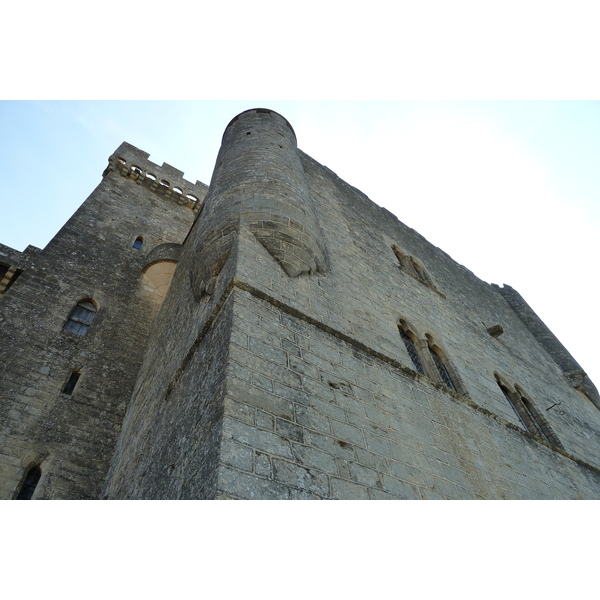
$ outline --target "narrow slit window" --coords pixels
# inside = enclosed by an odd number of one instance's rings
[[[531,404],[525,397],[521,397],[521,402],[528,421],[532,424],[535,431],[534,433],[539,437],[550,443],[551,443],[548,437],[545,433],[537,419],[535,415],[536,411]]]
[[[547,420],[537,409],[532,401],[520,393],[520,401],[527,418],[532,424],[532,426],[535,430],[534,435],[545,441],[551,445],[564,450],[564,447]]]
[[[509,390],[502,382],[497,379],[497,382],[506,399],[514,411],[522,425],[525,430],[529,432],[529,428],[526,423],[519,411],[515,405],[512,398]]]
[[[80,377],[80,372],[74,370],[71,374],[62,391],[62,393],[70,395],[72,394],[77,384]]]
[[[392,249],[398,261],[398,265],[402,270],[406,270],[405,258],[403,254],[395,244],[392,248]]]
[[[72,311],[67,322],[65,324],[63,328],[84,337],[97,312],[96,306],[90,300],[83,300],[78,303]]]
[[[132,248],[136,249],[137,250],[141,249],[143,245],[143,238],[142,236],[138,236],[134,242],[132,246]]]
[[[41,471],[40,466],[36,465],[31,467],[28,471],[24,481],[18,494],[16,498],[18,500],[28,500],[32,499],[33,495],[41,477]]]
[[[410,262],[413,269],[419,281],[427,286],[429,283],[427,277],[424,272],[423,268],[410,256]]]
[[[434,350],[430,348],[430,352],[432,359],[443,382],[450,390],[456,391],[456,388],[454,384],[446,367],[441,359],[438,355]]]
[[[401,329],[399,329],[401,337],[403,341],[410,358],[413,364],[415,370],[422,375],[426,375],[425,370],[418,353],[415,345],[412,339],[408,336],[406,332]]]

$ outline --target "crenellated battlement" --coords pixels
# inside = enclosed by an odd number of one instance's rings
[[[147,159],[151,155],[124,141],[119,147],[108,159],[109,164],[103,173],[103,177],[114,171],[166,199],[186,206],[196,212],[202,206],[208,186],[199,181],[194,184],[184,179],[183,172],[166,163],[160,166]]]

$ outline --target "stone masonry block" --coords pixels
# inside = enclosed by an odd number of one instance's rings
[[[295,417],[294,419],[297,424],[305,428],[312,429],[319,432],[327,434],[331,434],[331,428],[329,418],[319,413],[312,408],[301,405],[295,405],[294,409]]]
[[[294,463],[277,459],[273,459],[273,465],[274,479],[288,486],[323,497],[328,497],[330,492],[329,487],[329,480],[328,476],[321,472],[302,467]]]
[[[299,358],[293,355],[289,355],[288,359],[289,367],[291,370],[300,375],[306,377],[319,381],[319,373],[318,369],[314,366]]]
[[[266,454],[257,451],[255,452],[254,465],[255,473],[260,476],[270,479],[272,478],[272,471],[271,458]]]
[[[309,430],[305,430],[305,442],[307,445],[314,446],[327,453],[339,458],[350,460],[355,460],[354,446],[346,441],[337,439],[334,437],[321,434]]]
[[[344,480],[335,478],[331,478],[330,481],[332,498],[337,499],[342,499],[365,500],[369,498],[368,488],[364,486]]]
[[[223,463],[242,471],[253,472],[253,452],[250,447],[239,444],[233,440],[229,439],[229,440],[226,439],[222,445],[220,458]]]
[[[288,440],[274,433],[261,430],[244,423],[225,418],[223,424],[223,438],[231,438],[245,445],[249,445],[257,449],[272,455],[280,456],[286,458],[291,458],[291,450]]]
[[[277,482],[241,472],[230,468],[222,464],[218,469],[217,478],[217,489],[241,499],[256,499],[265,500],[288,499],[290,496],[288,487]]]
[[[301,465],[311,470],[315,469],[327,473],[337,475],[338,473],[336,458],[330,454],[311,445],[303,445],[292,442],[292,451],[296,461]]]
[[[353,445],[356,445],[364,448],[366,446],[365,437],[363,430],[357,427],[331,419],[331,424],[333,435],[337,438]]]
[[[302,443],[304,442],[304,432],[303,428],[295,424],[283,419],[277,418],[276,421],[276,430],[278,434],[287,439]]]
[[[256,408],[263,410],[275,416],[291,419],[293,418],[293,404],[288,400],[249,385],[245,382],[230,378],[228,382],[227,392],[234,398],[238,398],[245,403]]]
[[[357,483],[372,488],[382,488],[381,475],[375,470],[356,463],[350,463],[349,468],[352,479]]]

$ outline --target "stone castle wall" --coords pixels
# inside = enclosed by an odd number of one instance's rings
[[[173,184],[185,185],[175,170],[154,165],[147,160],[148,155],[124,143],[112,156],[101,183],[82,206],[43,250],[30,247],[22,254],[8,249],[0,255],[0,261],[16,265],[22,271],[18,279],[0,298],[0,441],[0,498],[14,498],[30,466],[40,465],[42,475],[35,493],[35,498],[97,498],[112,454],[157,309],[156,303],[149,300],[143,285],[143,270],[153,247],[168,243],[181,244],[195,216],[193,209],[136,183],[137,172],[131,170],[132,164],[146,166],[164,178],[167,172]],[[90,300],[98,309],[85,336],[63,329],[74,306],[82,299]],[[78,372],[79,378],[71,393],[63,392],[72,372]],[[207,187],[189,185],[200,202]],[[132,248],[134,241],[140,236],[144,239],[140,249]],[[116,163],[122,166],[121,170],[110,167]]]
[[[111,158],[104,182],[45,251],[30,249],[18,257],[23,272],[2,299],[40,306],[35,319],[4,310],[24,330],[11,361],[13,380],[22,382],[29,361],[35,363],[38,383],[29,393],[8,391],[3,476],[6,498],[15,493],[32,451],[43,458],[39,497],[172,498],[598,498],[600,490],[600,416],[590,380],[573,381],[576,362],[541,329],[532,310],[508,288],[489,285],[297,148],[295,132],[283,117],[263,108],[239,114],[227,127],[210,187],[185,182],[175,168],[150,164],[147,155],[124,143]],[[94,335],[74,343],[60,327],[79,293],[93,296],[100,303]],[[67,398],[57,389],[78,356],[88,360],[75,393]],[[26,278],[38,255],[56,270],[52,284]],[[51,362],[43,348],[54,348],[56,335],[66,337],[60,348],[63,363]],[[71,437],[57,440],[42,432],[67,427]],[[146,225],[142,254],[130,246]],[[110,265],[120,265],[109,286],[101,284],[112,277]],[[37,317],[45,334],[32,331]],[[26,339],[41,344],[29,350]],[[68,269],[78,272],[72,282]]]

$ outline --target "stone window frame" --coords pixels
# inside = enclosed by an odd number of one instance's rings
[[[450,390],[467,397],[467,392],[456,367],[446,351],[436,338],[430,333],[426,333],[425,338],[427,353],[432,370],[432,379]],[[439,360],[435,360],[434,355]],[[448,383],[452,384],[449,387]]]
[[[61,391],[62,394],[68,395],[72,395],[79,382],[80,378],[82,374],[82,369],[74,369],[70,371],[70,372],[68,377],[65,382]]]
[[[519,385],[515,384],[511,387],[507,382],[507,380],[495,372],[494,374],[495,380],[523,426],[524,430],[537,439],[545,442],[550,445],[565,450],[561,442],[547,420],[536,407],[530,396]]]
[[[425,286],[444,297],[436,288],[429,274],[421,262],[413,256],[402,250],[396,245],[396,244],[392,244],[391,248],[398,262],[398,265],[401,270]]]
[[[450,390],[463,396],[468,397],[467,391],[459,376],[456,368],[446,352],[431,334],[427,333],[421,338],[417,333],[415,328],[403,317],[397,320],[397,325],[400,333],[404,333],[412,343],[425,373],[421,373],[417,368],[404,339],[405,349],[413,365],[413,370]],[[438,366],[433,356],[434,352],[446,373],[451,386],[449,386]]]
[[[405,319],[399,319],[397,325],[407,353],[413,365],[415,371],[425,376],[428,376],[421,355],[420,347],[423,347],[418,337],[414,332],[412,328]],[[414,358],[411,352],[413,349],[416,356]],[[411,349],[408,345],[412,345]]]
[[[97,302],[92,298],[86,297],[79,300],[72,309],[67,320],[63,326],[63,330],[68,331],[84,338],[88,331],[99,311],[99,307]],[[91,305],[94,309],[87,307],[86,305]],[[84,313],[81,310],[77,311],[78,308],[83,309]]]

